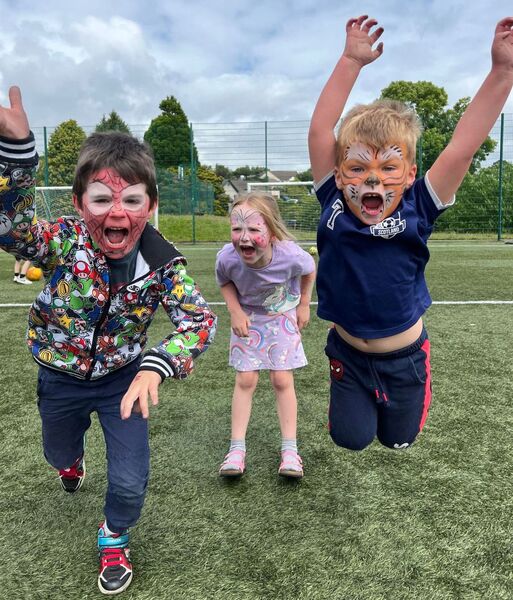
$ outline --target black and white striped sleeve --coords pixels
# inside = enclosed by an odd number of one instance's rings
[[[31,131],[25,139],[12,139],[0,136],[0,162],[2,162],[24,166],[32,166],[38,163],[38,159],[34,135]]]
[[[158,373],[161,377],[162,381],[169,377],[173,377],[174,372],[169,362],[159,355],[158,353],[149,351],[149,352],[145,354],[141,363],[139,370],[151,371]]]

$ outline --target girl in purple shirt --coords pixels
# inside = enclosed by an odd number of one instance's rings
[[[297,451],[296,434],[297,404],[292,370],[307,364],[301,341],[300,331],[307,325],[310,317],[310,303],[315,274],[315,263],[312,257],[295,243],[282,221],[276,201],[271,195],[249,193],[238,198],[234,203],[231,214],[231,244],[225,245],[216,257],[216,277],[231,317],[230,364],[236,369],[235,386],[232,401],[231,446],[219,471],[221,476],[234,477],[241,476],[245,469],[245,436],[250,416],[253,396],[261,369],[267,369],[275,392],[282,439],[280,476],[301,478],[303,474],[302,461]]]

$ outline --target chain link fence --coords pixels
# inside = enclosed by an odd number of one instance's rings
[[[285,221],[301,237],[314,238],[319,215],[319,209],[311,183],[306,182],[302,189],[285,187],[288,180],[297,180],[299,174],[309,170],[307,142],[309,121],[224,123],[191,123],[192,135],[198,154],[199,164],[214,167],[219,164],[232,172],[241,167],[260,167],[262,174],[256,181],[267,182],[278,198]],[[486,159],[476,173],[467,176],[458,192],[456,204],[444,213],[437,222],[435,231],[439,237],[459,235],[474,235],[499,239],[513,235],[513,114],[503,114],[489,134],[495,142],[495,149]],[[176,172],[158,171],[160,215],[192,216],[191,241],[203,238],[202,223],[208,217],[213,215],[216,193],[211,183],[197,178],[197,165],[187,164]],[[224,193],[232,197],[237,193],[246,189],[252,180],[227,178],[223,181]],[[56,127],[40,127],[34,129],[38,151],[44,158],[49,138]],[[147,125],[128,125],[132,134],[142,139]],[[82,126],[87,135],[95,130],[94,126]],[[283,182],[273,190],[272,185],[274,180]],[[422,156],[417,156],[418,164],[423,165]]]

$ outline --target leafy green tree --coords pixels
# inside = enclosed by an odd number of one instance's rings
[[[49,179],[48,184],[51,186],[68,186],[72,184],[76,165],[80,148],[87,136],[75,120],[67,120],[56,127],[49,139],[48,146],[48,167]],[[37,180],[40,185],[44,185],[44,158],[40,161],[37,176]]]
[[[297,178],[298,181],[313,181],[313,177],[311,168],[310,168],[306,170],[298,173]]]
[[[162,114],[152,120],[150,125],[144,136],[144,140],[150,145],[153,151],[157,167],[166,168],[181,165],[189,165],[191,161],[191,147],[190,132],[188,120],[178,100],[173,96],[168,96],[159,105]],[[198,163],[197,150],[193,143],[194,161]]]
[[[229,197],[225,192],[223,186],[223,177],[217,174],[213,168],[208,166],[203,165],[198,167],[197,172],[197,176],[199,180],[209,184],[213,187],[214,193],[214,204],[213,209],[215,215],[224,216],[228,213]]]
[[[236,169],[232,171],[232,177],[235,178],[243,177],[247,179],[257,179],[266,174],[265,168],[257,166],[253,167],[246,165]]]
[[[479,232],[496,232],[498,228],[499,200],[499,161],[490,166],[480,169],[476,172],[467,174],[456,196],[456,204],[451,207],[437,220],[436,231]],[[509,201],[513,196],[513,164],[503,161],[503,222],[504,231],[513,231],[513,204]]]
[[[112,110],[107,118],[104,114],[101,120],[96,127],[95,132],[117,131],[124,132],[124,133],[131,134],[130,130],[127,124],[121,118],[116,111]]]
[[[468,97],[459,99],[452,108],[446,109],[448,98],[446,91],[430,82],[424,81],[415,82],[403,81],[394,81],[381,91],[381,97],[402,101],[414,108],[422,123],[424,132],[419,143],[417,162],[422,173],[426,172],[449,142],[455,127],[470,101]],[[495,143],[489,136],[476,153],[469,171],[473,173],[478,169],[481,163],[495,147]]]
[[[224,179],[228,179],[232,177],[232,172],[229,168],[225,166],[220,164],[216,164],[215,167],[215,174],[219,176]]]

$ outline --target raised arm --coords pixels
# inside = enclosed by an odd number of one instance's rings
[[[0,136],[11,139],[25,139],[29,134],[30,130],[28,120],[22,104],[21,93],[19,87],[14,86],[9,89],[9,94],[10,108],[0,106]]]
[[[310,158],[314,180],[319,181],[334,169],[336,143],[334,130],[342,113],[350,93],[362,67],[374,61],[382,54],[383,46],[381,41],[375,49],[371,48],[383,33],[383,28],[379,27],[371,33],[371,29],[378,24],[375,19],[369,19],[367,15],[363,15],[357,18],[350,19],[346,25],[346,41],[343,53],[334,70],[323,89],[315,107],[310,126],[308,138]]]
[[[492,65],[491,70],[461,118],[448,145],[442,152],[429,171],[429,180],[434,190],[443,204],[448,203],[456,192],[460,185],[470,165],[474,155],[489,133],[499,116],[513,86],[513,17],[508,17],[503,19],[497,24],[491,50],[492,58]]]

